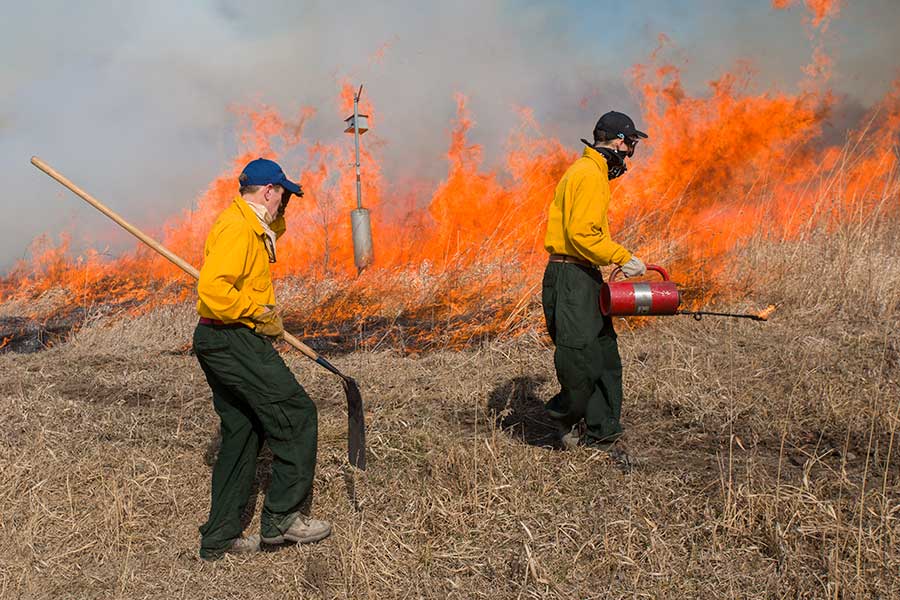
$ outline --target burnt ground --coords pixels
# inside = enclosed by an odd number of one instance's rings
[[[432,311],[425,310],[402,313],[393,317],[373,316],[331,321],[304,318],[301,311],[288,311],[284,317],[286,329],[301,337],[305,343],[318,352],[333,355],[341,355],[360,350],[374,351],[392,349],[407,353],[419,353],[451,348],[458,349],[491,341],[510,332],[484,331],[472,324],[491,320],[496,313],[484,310],[471,311],[435,320]],[[114,319],[152,311],[153,307],[137,302],[128,302],[95,306],[88,310],[82,307],[60,307],[49,314],[32,317],[20,316],[0,316],[0,353],[29,353],[38,352],[63,343],[81,328],[99,319]]]

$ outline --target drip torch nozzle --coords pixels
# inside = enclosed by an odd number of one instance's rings
[[[697,311],[679,310],[677,314],[691,315],[695,320],[700,321],[703,316],[715,316],[735,318],[745,318],[757,321],[767,321],[770,316],[775,312],[777,306],[772,304],[756,313],[730,313],[707,311]]]
[[[774,313],[777,308],[775,304],[771,304],[757,314],[757,316],[760,320],[765,321]]]

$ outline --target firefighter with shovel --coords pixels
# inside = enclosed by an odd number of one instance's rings
[[[632,156],[639,139],[648,137],[636,128],[632,119],[623,113],[609,111],[598,120],[593,133],[594,143],[582,140],[586,145],[582,157],[569,167],[558,184],[549,210],[545,246],[550,255],[542,283],[542,304],[549,333],[555,345],[554,363],[561,390],[545,406],[558,428],[564,448],[571,448],[580,444],[607,450],[617,460],[627,462],[627,455],[614,445],[621,435],[622,369],[616,336],[611,319],[602,315],[598,301],[602,278],[599,267],[616,263],[628,277],[643,275],[647,269],[642,261],[612,239],[607,216],[610,194],[609,180],[621,176],[626,170],[625,158]]]
[[[276,261],[275,241],[286,230],[284,211],[291,195],[303,195],[299,185],[289,180],[276,162],[259,158],[247,164],[239,178],[239,195],[219,216],[206,240],[204,263],[199,275],[197,308],[200,318],[194,334],[193,347],[213,393],[213,404],[221,420],[221,445],[212,475],[211,510],[207,521],[201,528],[201,558],[214,559],[227,552],[242,553],[258,551],[260,543],[315,542],[330,535],[331,524],[302,515],[299,508],[311,493],[317,453],[317,409],[272,345],[272,340],[285,334],[281,318],[277,310],[269,264]],[[242,537],[241,515],[249,500],[256,471],[257,454],[264,439],[274,455],[271,479],[261,515],[260,536]]]
[[[226,552],[252,552],[259,549],[259,536],[241,537],[240,516],[248,500],[255,471],[256,454],[263,439],[268,439],[276,463],[262,514],[262,542],[313,542],[330,535],[330,524],[300,516],[299,506],[310,497],[317,445],[317,416],[315,407],[267,340],[278,336],[315,363],[340,378],[347,402],[349,464],[364,472],[366,466],[364,401],[356,381],[288,332],[274,306],[274,296],[268,262],[275,262],[275,241],[285,230],[284,212],[292,195],[303,196],[300,186],[288,180],[276,162],[260,159],[248,163],[240,177],[239,197],[218,218],[206,242],[203,274],[132,224],[35,155],[30,162],[200,283],[198,310],[202,319],[195,332],[194,348],[214,395],[214,405],[221,417],[222,448],[213,474],[210,518],[202,528],[201,557],[212,559]]]

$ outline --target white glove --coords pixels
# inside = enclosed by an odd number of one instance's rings
[[[643,275],[646,273],[646,266],[638,257],[633,256],[628,262],[621,266],[622,271],[626,277],[633,277]]]

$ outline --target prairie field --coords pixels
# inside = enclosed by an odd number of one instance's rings
[[[643,2],[341,3],[310,2],[92,3],[11,3],[0,83],[0,141],[6,208],[0,240],[0,600],[277,599],[343,600],[900,599],[900,139],[899,0]],[[318,409],[318,452],[313,494],[300,510],[334,526],[325,540],[202,561],[198,528],[208,519],[212,473],[221,440],[212,394],[192,348],[197,296],[196,268],[228,283],[251,301],[230,304],[237,311],[275,302],[288,330],[357,382],[365,405],[367,471],[349,465],[347,396],[339,378],[280,340],[275,345]],[[624,371],[623,438],[613,449],[565,448],[543,406],[559,389],[540,297],[547,249],[592,260],[664,266],[680,289],[681,311],[708,313],[614,318]],[[243,534],[256,535],[274,458],[262,445]],[[235,205],[260,239],[251,239],[221,215]]]
[[[206,516],[217,425],[207,384],[188,346],[195,318],[190,304],[165,307],[133,318],[87,320],[66,342],[37,353],[0,355],[0,471],[0,598],[888,598],[900,596],[900,479],[896,431],[900,421],[900,257],[893,220],[873,218],[848,227],[815,230],[793,242],[753,242],[736,251],[735,281],[753,291],[724,308],[746,311],[770,302],[779,308],[768,322],[670,316],[643,323],[616,321],[625,370],[624,441],[633,461],[629,471],[595,450],[561,451],[541,406],[556,390],[551,347],[541,327],[539,296],[529,299],[532,330],[465,348],[408,354],[396,349],[350,352],[332,360],[359,381],[366,404],[370,467],[363,473],[347,468],[344,396],[337,380],[296,353],[285,351],[286,360],[320,409],[319,461],[311,514],[334,523],[334,535],[320,543],[207,563],[198,559],[199,527]],[[270,462],[264,449],[258,467],[257,517],[248,516],[247,534],[255,531]]]

